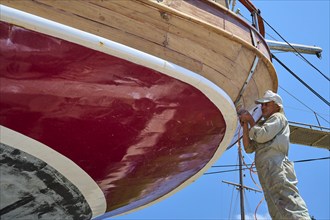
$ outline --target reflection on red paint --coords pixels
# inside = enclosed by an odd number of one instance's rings
[[[210,100],[194,87],[158,72],[88,48],[1,22],[0,43],[1,48],[0,69],[1,76],[0,124],[44,143],[72,160],[90,175],[99,185],[105,194],[108,207],[109,215],[117,214],[148,203],[169,192],[199,171],[211,158],[222,140],[226,128],[224,120],[219,110]]]

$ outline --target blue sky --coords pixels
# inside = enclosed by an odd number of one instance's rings
[[[117,217],[112,219],[156,219],[174,219],[178,220],[183,219],[187,220],[194,219],[240,219],[239,198],[238,191],[231,186],[221,182],[224,180],[238,183],[239,179],[238,172],[228,172],[219,174],[203,175],[196,181],[172,196],[154,205],[133,213]],[[302,1],[256,0],[252,2],[261,10],[262,17],[290,43],[319,46],[323,49],[322,60],[312,55],[303,55],[308,60],[324,74],[329,77],[329,25],[330,0],[316,1]],[[329,107],[301,84],[289,73],[275,61],[272,61],[277,71],[280,87],[278,93],[283,97],[285,113],[290,121],[319,125],[313,110],[328,121],[319,118],[322,127],[329,127],[330,115]],[[330,163],[329,159],[311,162],[296,163],[295,168],[299,182],[298,187],[302,196],[306,202],[310,213],[317,219],[330,219],[330,193],[329,189]],[[274,52],[276,56],[301,78],[320,94],[329,101],[330,85],[328,81],[299,57],[292,53]],[[330,157],[330,151],[309,147],[291,144],[289,157],[292,161],[325,157]],[[253,214],[263,194],[246,191],[245,209],[248,219],[253,219]],[[238,164],[237,147],[235,146],[225,152],[214,165],[229,165]],[[264,201],[258,209],[258,219],[265,219],[268,215],[266,204]],[[251,179],[249,172],[245,171],[244,184],[250,187],[257,188]],[[266,30],[271,36],[267,35],[266,38],[282,41],[266,24]],[[254,155],[245,155],[246,164],[252,162]],[[212,168],[206,172],[220,171],[234,168]]]

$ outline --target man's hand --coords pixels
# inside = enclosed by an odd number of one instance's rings
[[[251,153],[255,151],[255,148],[251,146],[249,135],[249,124],[251,128],[253,126],[255,125],[254,117],[253,119],[252,115],[245,109],[241,109],[237,112],[240,122],[240,123],[243,129],[243,142],[244,148],[247,153]]]
[[[240,109],[237,113],[241,124],[242,126],[246,123],[248,123],[253,126],[254,124],[254,120],[251,114],[245,109]]]

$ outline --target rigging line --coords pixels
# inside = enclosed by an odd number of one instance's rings
[[[293,161],[295,163],[307,162],[316,161],[330,159],[330,157],[325,157],[321,158],[307,159],[303,160]]]
[[[252,212],[251,203],[250,205],[250,200],[248,199],[247,192],[246,191],[248,190],[245,190],[243,191],[244,195],[244,202],[246,205],[246,211],[245,209],[246,213],[251,213]]]
[[[254,216],[255,218],[255,220],[259,220],[257,218],[257,212],[259,208],[263,201],[264,201],[265,197],[263,197],[258,204],[255,210]]]
[[[302,104],[314,113],[316,114],[321,118],[327,122],[330,123],[329,121],[324,118],[318,113],[316,112],[311,108],[305,104],[297,98],[290,93],[285,89],[283,87],[279,86],[279,87],[292,97]]]
[[[237,14],[238,14],[242,17],[247,21],[250,23],[252,23],[252,21],[248,18],[243,15],[243,14],[238,11]],[[272,39],[276,41],[278,41],[276,38],[268,33],[265,34],[267,35]]]
[[[278,41],[276,38],[271,35],[267,33],[265,34],[267,35],[271,38],[276,41]]]
[[[298,107],[290,105],[285,105],[287,109],[288,108],[299,111],[304,112],[311,113],[310,110],[302,109]],[[329,113],[325,113],[315,112],[316,113],[322,116],[322,115],[327,117],[330,118],[330,109],[328,109]],[[313,114],[315,113],[313,112],[312,112]]]
[[[238,171],[241,169],[233,169],[231,170],[219,171],[204,173],[203,175],[215,174],[219,173],[223,173],[230,172]],[[242,168],[242,170],[249,170],[249,168]]]
[[[230,206],[228,219],[231,219],[231,214],[233,199],[234,191],[235,187],[233,185],[232,190],[232,192]]]
[[[212,166],[211,168],[215,168],[226,167],[237,167],[240,165],[214,165],[216,166]],[[249,165],[253,165],[251,164],[246,164]]]
[[[273,58],[280,64],[290,73],[299,81],[304,85],[319,98],[325,103],[329,106],[330,106],[330,105],[329,101],[328,101],[319,94],[306,83],[300,78],[291,70],[283,63],[272,53],[272,58]]]
[[[232,191],[232,195],[230,208],[228,220],[232,219],[232,214],[233,216],[234,211],[237,212],[234,210],[233,212],[232,209],[232,205],[234,192],[234,188],[235,190],[236,188],[233,184]],[[237,193],[235,202],[234,207],[234,209],[238,208],[237,207],[237,202],[238,196],[239,194]],[[238,156],[237,154],[236,162],[238,163]]]
[[[330,159],[330,157],[324,157],[320,158],[314,158],[310,159],[298,160],[292,162],[296,163],[305,162],[316,161]],[[212,166],[212,168],[223,167],[237,167],[240,165],[221,165],[217,166]],[[245,164],[250,166],[253,165],[254,165],[254,162],[253,164]],[[238,170],[240,169],[236,169],[234,171]],[[252,166],[254,167],[256,166]]]
[[[320,158],[316,158],[300,160],[292,161],[295,163],[309,162],[316,161],[325,160],[330,159],[330,157],[324,157]],[[239,169],[233,169],[231,170],[218,171],[212,172],[204,173],[204,175],[212,174],[216,174],[221,173],[230,172],[239,171]],[[253,163],[250,168],[242,168],[242,170],[250,170],[251,172],[251,168],[255,168],[255,166]],[[240,166],[238,165],[232,165],[235,166]]]
[[[263,191],[261,187],[262,186],[259,186],[254,179],[252,174],[257,174],[257,171],[254,171],[253,169],[255,166],[255,161],[252,161],[254,162],[250,165],[247,165],[245,162],[245,160],[243,156],[242,155],[241,153],[242,160],[244,165],[248,168],[250,172],[250,176],[255,185],[262,191]],[[238,141],[239,148],[241,148],[241,140]],[[240,130],[239,131],[240,133]]]
[[[252,169],[256,167],[254,166],[255,167],[251,166],[250,173],[250,175],[251,179],[256,186],[257,186],[260,191],[263,191],[262,187],[257,183],[253,176],[253,174],[257,175],[257,171],[255,171]]]
[[[239,194],[238,190],[235,191],[237,192],[236,195],[234,206],[234,210],[232,210],[231,217],[229,220],[234,219],[232,217],[235,213],[239,212],[237,210],[239,206],[238,207]]]
[[[311,63],[300,53],[288,42],[270,25],[263,17],[262,18],[260,14],[259,15],[260,17],[272,30],[283,40],[298,54],[299,54],[300,57],[311,66],[316,70],[325,78],[329,81],[330,81],[330,78],[328,77],[324,74],[316,67]],[[257,13],[259,13],[258,10]]]
[[[330,81],[329,77],[328,77],[324,74],[316,67],[311,63],[300,53],[287,41],[282,37],[282,35],[275,30],[261,15],[261,14],[260,10],[255,10],[254,13],[257,13],[260,18],[273,30],[276,34],[292,48],[301,58],[316,70],[325,78],[329,81]],[[250,3],[248,1],[247,3],[252,7]],[[241,15],[245,18],[242,14]],[[251,13],[252,15],[252,12]]]

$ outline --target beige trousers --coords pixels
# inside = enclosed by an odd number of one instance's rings
[[[298,182],[296,176],[294,169],[293,163],[288,160],[287,157],[279,155],[271,157],[270,155],[267,155],[267,159],[263,160],[260,157],[256,162],[259,180],[263,189],[266,202],[267,202],[269,212],[272,219],[280,220],[283,219],[297,219],[301,220],[303,219],[310,220],[310,218],[307,207],[304,201],[300,195],[297,186],[296,186]]]

